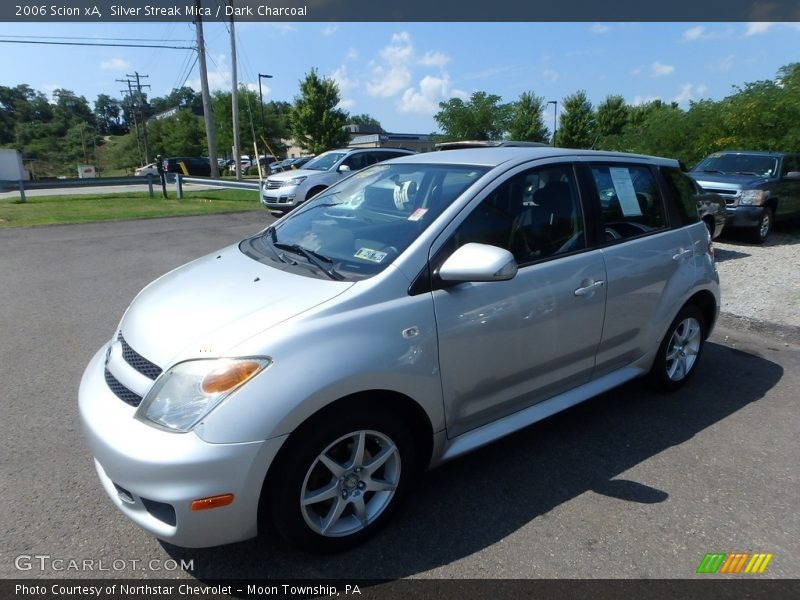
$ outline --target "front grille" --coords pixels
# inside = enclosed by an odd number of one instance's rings
[[[138,407],[142,400],[142,397],[128,389],[115,378],[106,367],[104,374],[106,383],[113,393],[123,401],[133,407]]]
[[[127,343],[120,332],[117,339],[121,342],[123,358],[129,365],[141,374],[153,380],[157,379],[162,372],[162,369],[139,354]]]
[[[280,188],[282,186],[282,182],[280,181],[267,180],[266,185],[266,189],[272,190]]]

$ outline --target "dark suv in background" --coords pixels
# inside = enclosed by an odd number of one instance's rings
[[[775,152],[741,151],[726,151],[712,154],[705,158],[688,173],[704,190],[720,194],[725,200],[727,212],[727,227],[747,229],[753,242],[762,243],[766,240],[776,220],[800,217],[800,155]]]
[[[163,168],[166,173],[178,173],[184,175],[192,175],[209,177],[211,173],[210,163],[208,158],[196,157],[171,157],[164,158],[162,162]]]

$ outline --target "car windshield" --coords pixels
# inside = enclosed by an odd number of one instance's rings
[[[338,162],[346,153],[341,152],[326,152],[306,164],[304,168],[314,170],[326,171],[331,169],[337,161]]]
[[[318,195],[275,225],[242,243],[239,248],[248,256],[276,267],[310,276],[335,279],[358,280],[380,273],[390,264],[460,195],[486,172],[488,168],[460,165],[405,164],[378,164],[358,172]]]
[[[777,171],[778,161],[776,157],[756,154],[724,153],[711,154],[692,169],[696,172],[705,172],[727,174],[733,174],[754,175],[767,177],[775,175]]]

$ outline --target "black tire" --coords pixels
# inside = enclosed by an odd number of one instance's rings
[[[760,244],[765,243],[771,233],[774,222],[774,211],[771,207],[767,206],[764,210],[757,226],[750,231],[750,240],[755,243]]]
[[[388,521],[400,503],[415,473],[416,452],[411,432],[396,415],[359,406],[340,415],[327,415],[299,429],[288,441],[278,458],[278,462],[263,491],[262,511],[266,511],[278,533],[289,542],[305,551],[324,554],[343,551],[362,543]],[[303,506],[300,498],[334,488],[336,494],[323,500]],[[364,434],[362,469],[358,467],[353,454],[345,459],[343,454],[354,451],[360,433]],[[346,472],[339,478],[320,461],[323,454]],[[382,456],[384,451],[390,457],[372,473],[366,473],[377,456]],[[366,486],[382,486],[384,482],[397,484],[393,490],[371,491]],[[328,533],[322,533],[321,529],[330,518],[332,524]],[[344,506],[339,517],[333,518],[339,506]],[[358,515],[357,506],[362,507],[362,517]]]
[[[706,328],[705,319],[701,310],[696,305],[687,305],[682,308],[669,327],[663,339],[651,369],[648,375],[648,379],[652,386],[659,390],[669,392],[677,390],[687,382],[697,369],[705,342],[706,334]]]

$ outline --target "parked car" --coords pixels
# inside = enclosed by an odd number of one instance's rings
[[[442,142],[434,145],[435,150],[449,150],[475,148],[510,147],[547,147],[548,144],[540,142],[505,140],[461,140],[457,141]]]
[[[403,497],[414,493],[415,475],[642,375],[662,390],[678,390],[695,372],[720,308],[719,285],[708,234],[676,161],[636,155],[546,148],[501,148],[411,155],[374,165],[342,180],[260,233],[170,272],[145,288],[130,305],[109,341],[98,350],[85,371],[79,390],[80,416],[103,488],[117,508],[145,530],[172,544],[197,548],[249,539],[271,522],[287,540],[309,550],[337,551],[361,542],[388,520]],[[476,489],[492,485],[491,473],[474,473]]]
[[[777,152],[730,151],[711,154],[695,166],[688,174],[706,191],[720,194],[725,200],[727,208],[727,226],[731,228],[742,228],[747,230],[752,241],[762,243],[766,241],[775,221],[800,217],[800,154],[789,154]]]
[[[135,171],[135,176],[145,176],[149,175],[158,176],[158,171],[156,163],[149,163],[141,167],[138,167]]]
[[[205,176],[208,177],[211,173],[211,166],[208,158],[196,157],[171,157],[164,158],[162,163],[165,172],[170,173],[179,173],[183,175]]]
[[[415,154],[411,151],[392,148],[344,148],[326,152],[306,163],[302,169],[291,169],[269,176],[262,186],[261,203],[273,212],[286,213],[351,173],[376,163],[393,158]]]

